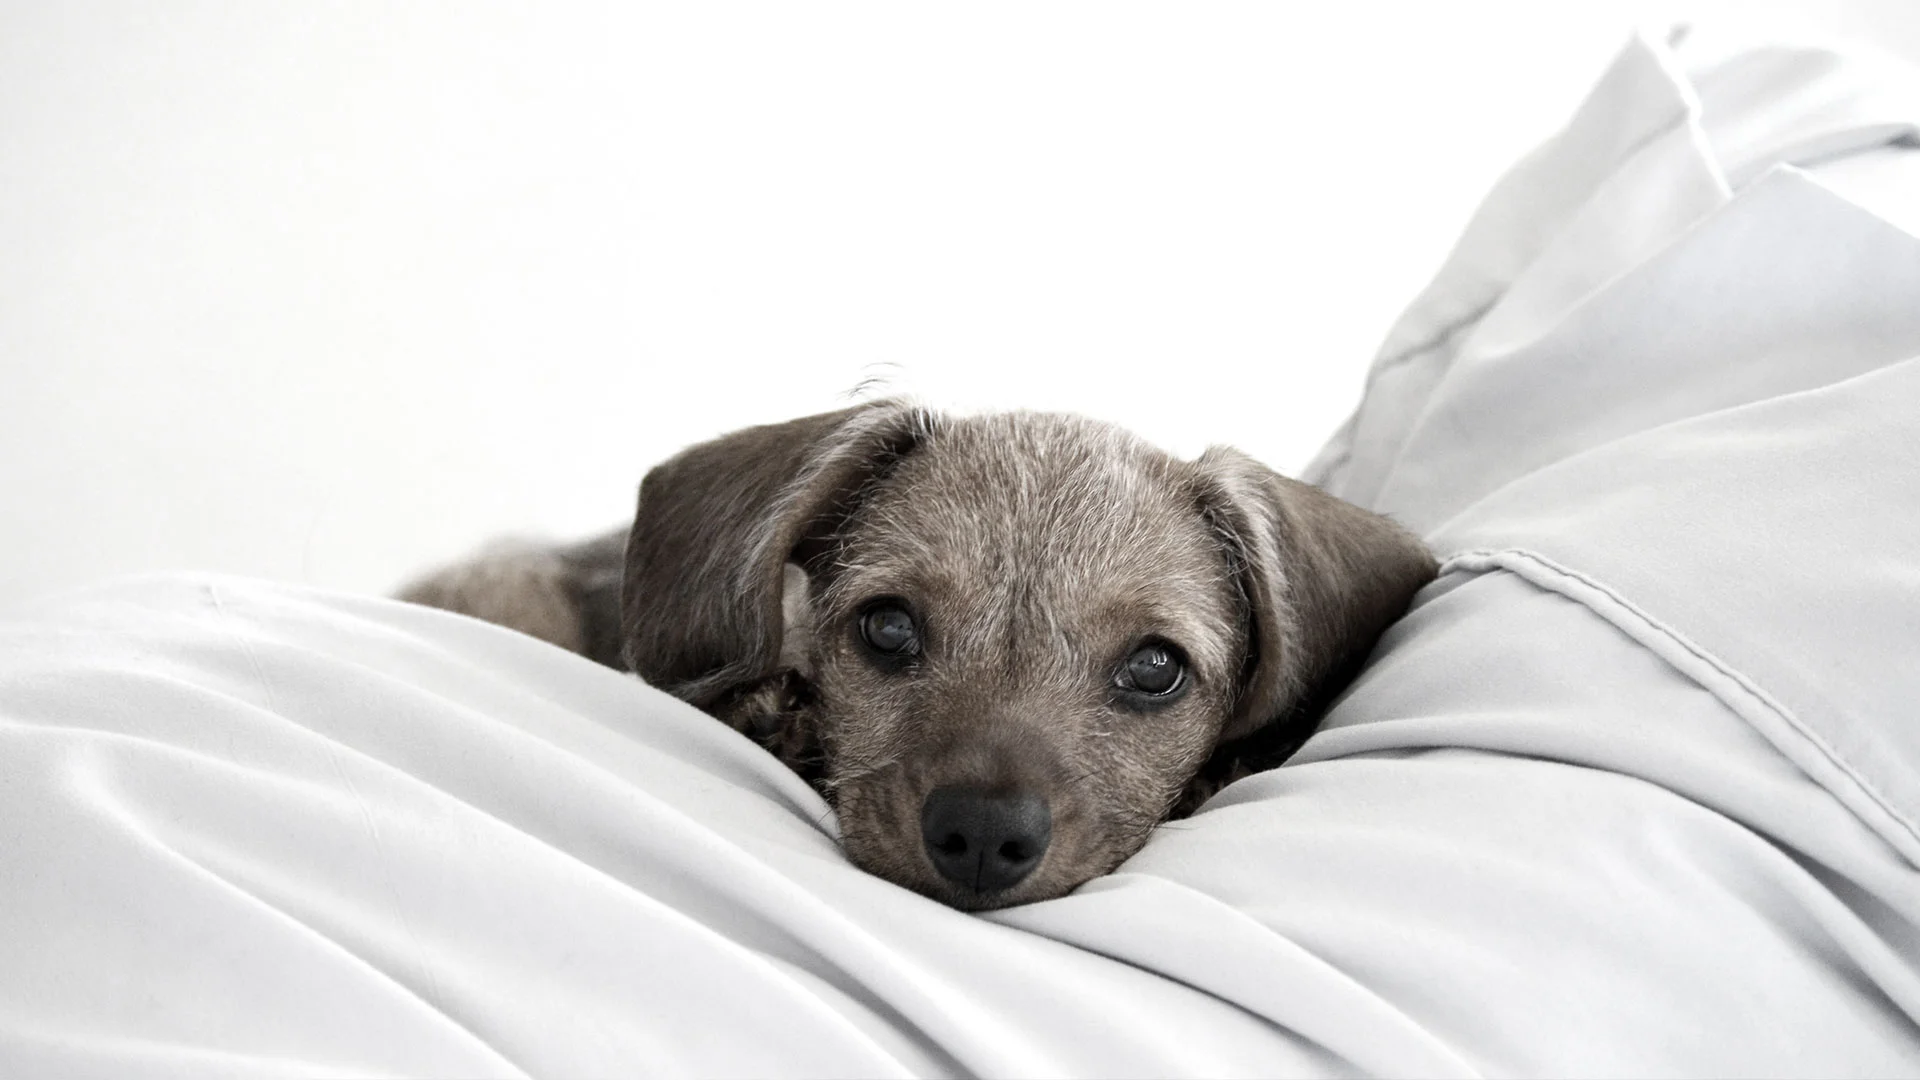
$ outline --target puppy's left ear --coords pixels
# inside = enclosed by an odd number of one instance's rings
[[[1249,611],[1250,656],[1237,704],[1221,735],[1222,742],[1241,738],[1287,716],[1330,681],[1344,677],[1366,656],[1381,633],[1406,610],[1414,593],[1436,575],[1436,561],[1419,538],[1388,519],[1279,474],[1232,448],[1214,447],[1197,460],[1202,510],[1227,544]]]

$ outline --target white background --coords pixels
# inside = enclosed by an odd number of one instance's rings
[[[1636,24],[1762,10],[1920,56],[1920,5],[1908,0],[1692,5],[1623,2],[928,4],[609,5],[0,3],[0,603],[120,572],[196,567],[375,591],[500,531],[569,537],[618,522],[646,465],[728,428],[831,408],[870,376],[938,405],[1063,408],[1121,421],[1180,454],[1229,441],[1289,471],[1302,465],[1353,404],[1371,349],[1439,261],[1487,186],[1520,153],[1559,126]]]

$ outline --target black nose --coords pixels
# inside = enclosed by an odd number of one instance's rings
[[[1043,857],[1051,836],[1051,812],[1045,799],[1024,791],[998,792],[966,787],[942,787],[929,794],[923,806],[922,835],[928,857],[942,876],[979,894],[1006,890],[1025,878]]]

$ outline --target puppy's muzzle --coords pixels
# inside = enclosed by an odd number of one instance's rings
[[[1052,814],[1045,798],[1026,790],[999,791],[976,787],[948,786],[933,790],[924,801],[921,824],[925,851],[934,868],[948,881],[979,894],[1001,893],[1019,883],[1042,861],[1051,839]]]

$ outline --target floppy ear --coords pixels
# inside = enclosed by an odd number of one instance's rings
[[[1420,539],[1388,519],[1279,474],[1232,448],[1214,447],[1195,462],[1202,478],[1201,507],[1226,541],[1249,609],[1250,656],[1237,705],[1221,736],[1223,742],[1248,736],[1321,696],[1331,683],[1343,681],[1368,653],[1380,634],[1405,611],[1414,593],[1436,575],[1436,562]]]
[[[777,424],[748,428],[690,448],[651,470],[641,484],[635,520],[628,539],[621,595],[621,623],[625,655],[632,670],[651,683],[704,709],[732,688],[773,675],[779,667],[784,623],[782,605],[786,563],[802,543],[830,531],[851,509],[857,492],[924,437],[932,420],[927,412],[889,400]]]

